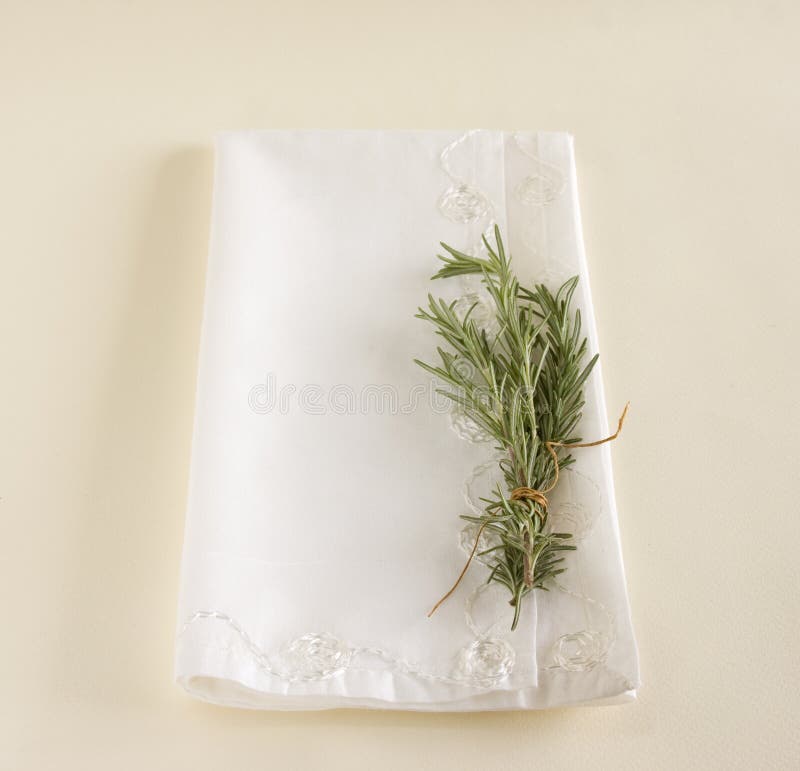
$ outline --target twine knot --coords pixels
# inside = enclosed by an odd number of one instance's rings
[[[521,486],[516,488],[511,492],[510,501],[530,500],[542,506],[542,508],[547,509],[548,505],[548,501],[545,495],[542,491],[525,486]]]

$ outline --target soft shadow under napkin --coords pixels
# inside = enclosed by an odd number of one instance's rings
[[[459,573],[476,533],[457,516],[480,508],[481,491],[492,484],[497,463],[492,445],[442,398],[412,359],[429,354],[436,343],[428,327],[412,316],[428,294],[439,240],[472,251],[494,222],[501,226],[521,282],[542,281],[554,286],[577,272],[582,276],[576,296],[592,352],[597,343],[580,229],[571,137],[565,134],[488,131],[258,131],[225,133],[218,138],[212,228],[201,350],[176,652],[176,678],[190,693],[213,702],[254,708],[305,709],[364,707],[446,711],[533,708],[630,696],[638,683],[638,667],[625,590],[608,447],[580,451],[552,499],[551,516],[574,534],[578,545],[559,584],[526,599],[520,626],[510,632],[512,610],[498,585],[486,585],[486,567],[475,562],[456,592],[431,619],[425,613]],[[607,435],[600,369],[587,381],[582,437]],[[478,281],[453,279],[434,288],[468,306],[483,299]]]

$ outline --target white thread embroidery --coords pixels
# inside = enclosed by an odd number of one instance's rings
[[[353,651],[339,639],[327,633],[309,633],[295,639],[288,643],[281,652],[281,659],[285,663],[286,669],[300,679],[309,680],[320,680],[330,678],[343,672],[349,665]]]
[[[458,247],[463,251],[473,255],[486,257],[484,238],[491,239],[493,234],[494,205],[486,193],[478,186],[474,166],[470,162],[471,157],[467,150],[470,143],[474,143],[480,132],[473,130],[466,133],[446,146],[440,154],[440,167],[452,184],[441,194],[437,205],[441,214],[451,221],[463,223],[466,228],[465,245]],[[479,277],[466,275],[461,277],[464,295],[456,300],[455,309],[462,320],[468,315],[478,326],[485,329],[490,339],[496,335],[500,327],[493,302],[480,281]],[[451,427],[460,438],[477,443],[489,441],[491,437],[462,412],[454,402],[451,408]]]
[[[515,656],[514,649],[503,639],[477,639],[461,651],[459,658],[458,670],[463,680],[475,686],[487,688],[495,686],[509,675],[514,666]]]
[[[474,557],[475,561],[486,566],[491,566],[492,554],[483,554],[488,550],[497,548],[502,544],[497,536],[485,528],[481,531],[479,536],[480,527],[475,524],[468,524],[459,533],[459,545],[462,551],[468,556],[472,554],[475,542],[477,536],[478,542]]]
[[[557,665],[568,671],[575,672],[588,671],[604,661],[608,650],[608,642],[606,637],[603,633],[592,630],[583,630],[576,633],[561,636],[554,645],[553,652],[553,658]]]
[[[593,610],[604,617],[607,628],[605,632],[592,628],[580,630],[560,636],[554,644],[551,653],[554,664],[549,668],[558,668],[571,672],[587,672],[605,663],[609,652],[616,639],[616,625],[614,615],[600,602],[581,593],[571,590],[555,580],[554,588],[583,602],[588,621]]]
[[[602,498],[598,484],[584,474],[568,467],[561,472],[559,484],[549,497],[550,501],[549,511],[553,529],[558,532],[568,532],[572,534],[573,543],[579,543],[587,537],[603,510]]]
[[[449,177],[451,184],[441,195],[438,202],[438,207],[441,214],[449,220],[459,223],[471,223],[481,219],[493,213],[494,207],[486,194],[470,179],[473,175],[458,171],[454,167],[455,163],[454,155],[477,135],[478,131],[469,131],[453,142],[446,146],[440,155],[440,165],[445,174]]]
[[[514,665],[514,651],[505,641],[493,639],[480,639],[471,643],[458,653],[452,673],[447,675],[430,672],[417,664],[396,656],[383,648],[350,646],[332,635],[325,633],[308,633],[291,641],[281,649],[279,656],[282,666],[274,662],[269,655],[256,645],[238,622],[226,614],[216,611],[200,610],[192,614],[183,625],[179,636],[183,636],[196,624],[209,620],[221,624],[234,633],[263,674],[291,683],[321,681],[339,676],[351,669],[374,669],[374,666],[358,665],[353,663],[362,658],[379,658],[394,672],[430,681],[481,689],[495,685],[510,675]]]
[[[506,456],[496,451],[488,460],[476,466],[465,481],[462,490],[463,497],[467,505],[476,516],[480,516],[484,514],[485,505],[481,499],[489,496],[493,491],[498,483],[503,482],[503,476],[498,464]]]
[[[491,296],[485,291],[476,290],[467,292],[456,300],[454,309],[461,320],[468,319],[473,321],[479,329],[483,329],[489,338],[493,339],[500,330],[500,324],[497,315],[497,309]]]
[[[514,611],[508,600],[506,588],[496,582],[488,583],[484,582],[474,588],[465,601],[465,613],[467,624],[470,630],[478,639],[497,638],[508,632],[512,623]]]
[[[542,283],[552,288],[559,286],[574,274],[568,261],[560,256],[551,254],[548,247],[545,225],[546,208],[560,197],[566,186],[565,176],[555,165],[542,161],[538,154],[537,137],[514,134],[514,143],[518,150],[528,159],[529,171],[525,178],[516,186],[515,197],[528,211],[527,218],[520,226],[521,242],[532,258],[531,262],[538,266],[536,272],[531,278],[531,283]]]
[[[486,215],[490,209],[490,203],[484,194],[476,188],[465,183],[460,183],[447,188],[440,198],[438,205],[441,212],[445,217],[455,222],[470,222]]]
[[[531,141],[536,142],[528,138],[524,138],[515,133],[514,140],[520,151],[531,159],[532,165],[531,171],[518,185],[515,192],[518,200],[525,206],[537,207],[549,205],[560,195],[565,186],[564,176],[556,166],[543,162],[531,148],[526,146]]]
[[[465,413],[458,405],[454,405],[451,409],[450,416],[450,421],[451,427],[458,437],[466,441],[478,444],[492,441],[492,436]]]

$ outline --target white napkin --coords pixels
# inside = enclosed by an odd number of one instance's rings
[[[473,303],[482,290],[475,279],[432,281],[439,240],[465,250],[480,249],[480,236],[498,223],[522,283],[542,280],[554,287],[575,272],[581,276],[576,298],[593,353],[597,342],[582,241],[571,136],[560,133],[481,131],[264,131],[224,133],[217,140],[213,219],[198,381],[190,491],[185,535],[175,677],[190,694],[217,703],[270,710],[360,707],[447,711],[526,708],[630,698],[638,684],[638,666],[625,589],[608,446],[573,451],[577,459],[552,497],[551,516],[574,533],[578,547],[553,589],[527,597],[518,630],[510,632],[511,610],[502,587],[486,584],[487,567],[474,561],[455,593],[430,619],[425,614],[457,577],[476,534],[458,516],[470,512],[497,470],[492,445],[431,391],[436,385],[411,359],[432,359],[436,339],[430,327],[413,316],[429,292]],[[580,434],[587,440],[608,435],[599,366],[586,384],[586,407]]]

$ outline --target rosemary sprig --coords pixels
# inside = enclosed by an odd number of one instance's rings
[[[500,330],[492,337],[472,319],[474,304],[462,318],[456,311],[456,302],[448,303],[429,294],[427,309],[420,308],[415,317],[431,322],[450,350],[438,348],[440,363],[436,366],[417,360],[419,365],[449,386],[438,390],[492,437],[503,458],[499,462],[507,491],[498,483],[481,516],[461,516],[479,527],[477,539],[485,529],[498,544],[479,553],[491,567],[487,582],[497,581],[508,589],[514,609],[512,629],[517,627],[523,598],[535,589],[547,589],[547,581],[565,570],[562,551],[577,548],[569,542],[571,534],[551,531],[545,495],[558,480],[558,471],[573,463],[568,446],[582,441],[575,433],[584,407],[583,386],[597,359],[597,354],[586,363],[587,339],[581,336],[581,312],[570,307],[579,276],[570,277],[554,294],[541,283],[530,289],[520,286],[504,249],[499,229],[495,226],[496,250],[485,240],[487,259],[470,256],[442,243],[446,256],[438,255],[444,264],[432,279],[443,279],[465,275],[479,275],[495,308]]]

